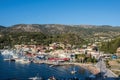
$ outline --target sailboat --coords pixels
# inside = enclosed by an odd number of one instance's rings
[[[75,74],[77,71],[76,72],[75,67],[73,67],[73,71],[72,69],[71,74]]]

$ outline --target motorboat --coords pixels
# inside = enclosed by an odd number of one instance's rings
[[[74,74],[78,71],[75,70],[75,66],[71,72],[69,73]]]
[[[37,73],[37,76],[28,78],[30,80],[43,80],[41,76],[40,78]]]
[[[57,79],[53,76],[49,78],[47,79],[49,80],[55,80]]]
[[[35,76],[35,77],[28,78],[31,80],[42,80],[42,78],[40,77]]]
[[[55,65],[51,65],[48,67],[53,67]]]
[[[75,74],[77,72],[75,71],[71,71],[71,74]]]
[[[19,58],[15,59],[15,63],[16,62],[25,64],[23,63],[29,63],[31,62],[27,59],[23,58]]]
[[[12,59],[4,59],[4,61],[10,61]]]

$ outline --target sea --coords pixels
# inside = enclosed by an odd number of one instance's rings
[[[87,70],[84,69],[79,66],[71,65],[59,66],[55,66],[49,67],[52,65],[44,64],[34,64],[36,63],[23,64],[14,62],[6,61],[3,60],[4,57],[0,54],[0,80],[29,80],[30,77],[34,77],[37,76],[41,77],[45,80],[48,80],[49,77],[53,76],[58,80],[72,80],[73,78],[77,78],[79,80],[86,80],[86,79],[91,73]],[[73,69],[74,67],[76,71],[76,73],[75,74],[71,74],[71,72]]]

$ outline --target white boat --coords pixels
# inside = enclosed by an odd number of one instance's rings
[[[40,77],[35,76],[35,77],[28,78],[31,80],[42,80],[42,78]]]
[[[14,54],[11,56],[15,59],[18,58],[18,55]]]
[[[12,51],[10,50],[5,50],[0,53],[4,56],[9,55],[11,55]]]
[[[71,72],[71,74],[74,74],[78,71],[75,70],[75,66]]]
[[[71,71],[71,74],[75,74],[77,72],[75,71]]]
[[[2,60],[7,61],[11,61],[12,57],[11,55],[4,55],[4,59]]]
[[[31,62],[27,59],[23,58],[17,58],[16,57],[15,62],[21,63],[25,64],[23,63],[29,63]]]
[[[4,59],[4,61],[10,61],[12,59]]]
[[[53,67],[55,65],[51,65],[48,67]]]
[[[96,78],[96,76],[92,74],[88,77],[91,78]]]
[[[28,78],[28,79],[33,80],[42,80],[42,77],[39,77],[37,73],[37,76]]]
[[[15,59],[11,59],[13,58],[9,59],[2,59],[5,61],[15,61]]]
[[[53,76],[49,78],[47,79],[49,80],[55,80],[57,79]]]

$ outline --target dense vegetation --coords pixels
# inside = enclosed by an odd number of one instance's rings
[[[1,37],[0,38],[0,48],[4,48],[4,46],[8,46],[12,47],[17,44],[29,44],[44,45],[48,45],[55,42],[61,42],[65,44],[78,45],[84,44],[87,42],[78,35],[71,33],[62,34],[50,35],[45,34],[38,32],[19,32],[17,33],[8,33],[4,35]]]
[[[120,36],[120,27],[114,27],[106,25],[99,26],[93,25],[70,25],[52,24],[18,24],[8,27],[0,26],[0,48],[4,48],[2,47],[7,46],[13,47],[13,45],[18,44],[36,44],[47,45],[54,42],[61,42],[65,44],[77,45],[77,47],[79,47],[84,44],[90,43],[94,43],[95,41],[99,42],[103,41],[102,45],[101,50],[105,51],[106,52],[114,53],[116,48],[117,47],[120,45],[116,45],[120,42],[118,41],[108,42],[104,42],[104,40],[110,39],[113,39],[119,36]],[[104,39],[103,38],[104,36]]]
[[[97,61],[94,56],[93,58],[90,54],[89,56],[85,54],[76,54],[75,57],[77,62],[86,63],[93,62],[91,63],[96,63]]]
[[[108,53],[113,53],[111,54],[116,53],[117,48],[120,47],[120,37],[118,38],[117,38],[111,41],[103,42],[101,48],[100,49],[105,52]]]

